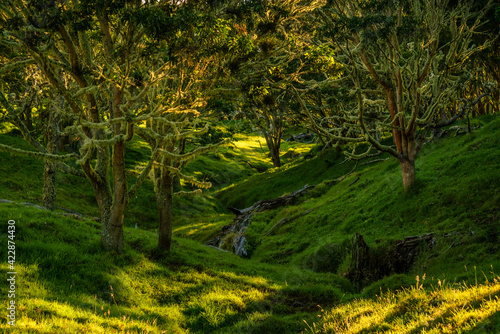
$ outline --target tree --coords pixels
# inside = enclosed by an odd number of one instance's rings
[[[29,144],[40,154],[57,155],[60,133],[59,128],[61,120],[61,114],[57,111],[63,108],[64,101],[59,95],[55,95],[47,89],[48,85],[44,82],[36,65],[20,66],[11,66],[10,59],[23,58],[21,54],[17,53],[7,45],[3,44],[2,61],[5,64],[0,71],[1,77],[0,105],[2,105],[4,113],[0,119],[0,123],[9,123],[18,129]],[[54,211],[56,194],[55,191],[56,168],[80,177],[85,177],[82,172],[60,161],[60,157],[55,160],[51,158],[45,159],[43,176],[44,182],[42,201],[44,207]],[[12,152],[18,152],[5,145],[1,145],[0,150]],[[23,152],[29,155],[29,152]]]
[[[145,126],[135,125],[135,132],[149,144],[152,154],[151,162],[145,170],[152,169],[152,176],[158,210],[159,228],[159,248],[167,251],[171,248],[173,220],[173,200],[175,195],[185,196],[199,194],[203,188],[212,187],[209,182],[198,181],[193,177],[182,174],[182,169],[200,155],[214,149],[227,141],[215,144],[201,145],[190,139],[200,136],[208,130],[208,122],[204,127],[200,127],[199,120],[201,114],[198,110],[203,108],[210,97],[213,82],[219,71],[220,56],[234,36],[227,22],[204,10],[203,5],[186,3],[176,8],[176,15],[183,24],[177,25],[174,33],[156,40],[155,47],[169,50],[168,59],[161,53],[156,53],[145,59],[145,64],[140,75],[146,71],[149,67],[159,63],[164,65],[165,79],[145,95],[143,112],[148,118]],[[174,181],[176,177],[191,184],[197,190],[174,192]],[[199,22],[205,22],[202,26]]]
[[[287,89],[290,81],[305,74],[304,63],[300,61],[301,53],[297,52],[301,31],[300,21],[308,12],[317,7],[318,1],[306,1],[288,0],[286,1],[269,1],[243,2],[233,11],[242,23],[235,25],[241,34],[246,37],[247,42],[239,52],[231,57],[227,64],[232,80],[236,79],[238,87],[242,95],[243,106],[254,124],[264,135],[274,167],[281,167],[280,148],[282,136],[286,119],[290,117],[290,108],[293,102],[292,95]]]
[[[466,66],[477,73],[474,78],[469,84],[468,90],[464,92],[473,100],[486,93],[488,97],[477,101],[477,107],[472,112],[473,115],[483,115],[488,113],[500,111],[500,47],[500,3],[490,5],[485,14],[485,22],[480,28],[479,33],[474,36],[474,43],[479,45],[487,43],[487,47],[473,55]],[[479,9],[487,5],[488,0],[482,0],[478,1],[474,1],[474,8]]]
[[[316,11],[318,26],[317,43],[331,48],[336,54],[335,59],[342,67],[344,75],[340,78],[327,78],[324,83],[339,87],[350,83],[349,95],[355,103],[344,104],[337,108],[345,121],[341,125],[357,133],[356,139],[338,135],[329,135],[333,139],[351,141],[367,141],[372,149],[387,152],[398,159],[401,166],[404,188],[407,192],[415,182],[415,159],[420,146],[417,142],[417,130],[428,126],[434,115],[456,97],[472,74],[461,66],[473,53],[482,48],[472,43],[472,38],[481,24],[485,9],[476,12],[471,10],[473,4],[464,0],[449,6],[446,0],[394,1],[390,0],[372,1],[333,1]],[[376,135],[376,128],[392,132],[395,147],[383,145]],[[351,156],[359,158],[368,155],[369,152]],[[302,108],[307,112],[307,105],[301,100]]]
[[[36,64],[54,92],[63,96],[68,108],[64,110],[65,116],[72,118],[73,125],[65,129],[65,133],[71,133],[81,138],[80,156],[78,162],[93,188],[100,212],[102,226],[101,235],[101,246],[106,250],[112,250],[120,253],[123,249],[123,216],[130,198],[125,171],[125,145],[134,136],[134,125],[148,119],[148,115],[141,114],[141,103],[149,90],[159,84],[164,77],[165,63],[156,63],[138,77],[136,69],[141,68],[145,57],[156,51],[151,35],[160,38],[171,33],[170,23],[175,22],[174,10],[177,6],[166,1],[144,3],[140,1],[118,2],[84,0],[79,2],[33,1],[6,1],[0,7],[7,42],[25,53],[25,58],[13,60],[12,66],[16,65]],[[59,159],[56,155],[45,153],[41,157]],[[141,176],[133,190],[145,179]]]
[[[184,167],[200,155],[215,148],[222,143],[198,147],[185,153],[187,139],[192,136],[196,136],[205,132],[209,128],[196,129],[196,119],[200,114],[195,110],[183,110],[178,107],[172,107],[155,111],[161,116],[153,118],[146,128],[137,129],[138,134],[150,145],[154,161],[152,177],[158,210],[159,226],[159,242],[157,246],[161,249],[170,250],[172,238],[173,216],[173,195],[186,196],[199,194],[203,188],[211,188],[211,183],[196,180],[193,176],[186,176],[181,172]],[[174,177],[188,182],[199,189],[189,192],[184,191],[174,192]]]

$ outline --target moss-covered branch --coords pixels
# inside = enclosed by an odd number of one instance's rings
[[[59,161],[79,158],[79,155],[74,153],[62,155],[53,154],[34,151],[30,151],[13,147],[8,145],[0,144],[0,151],[6,152],[18,155],[28,156],[46,160]]]

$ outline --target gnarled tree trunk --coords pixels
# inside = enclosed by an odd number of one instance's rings
[[[110,161],[110,149],[105,145],[97,147],[95,170],[92,167],[89,160],[83,163],[82,167],[88,179],[91,181],[98,204],[100,212],[102,228],[101,229],[101,247],[107,251],[114,251],[122,254],[124,246],[123,225],[124,213],[129,199],[125,171],[125,142],[130,138],[124,138],[127,133],[126,128],[119,123],[114,124],[114,131],[116,135],[124,135],[124,137],[113,144],[112,149],[112,161]],[[123,113],[120,109],[122,94],[118,87],[114,85],[113,92],[112,113],[114,118],[122,117]],[[105,138],[104,132],[100,129],[93,130],[93,137],[100,140]],[[112,168],[113,187],[111,187],[110,173],[110,164]],[[98,116],[93,112],[93,121],[98,123]],[[91,114],[95,109],[91,109]]]
[[[109,250],[114,250],[120,253],[123,251],[124,244],[123,225],[124,212],[128,203],[128,193],[125,172],[124,159],[125,143],[121,141],[114,145],[113,152],[113,170],[114,196],[109,219],[103,226],[103,231],[101,243],[104,249]],[[104,231],[106,231],[106,235],[104,235]]]
[[[92,184],[95,196],[99,207],[101,223],[101,247],[107,251],[115,251],[119,253],[123,252],[124,245],[123,224],[124,211],[128,202],[128,198],[121,197],[127,200],[123,201],[116,201],[116,198],[122,195],[114,194],[115,199],[114,201],[109,181],[109,177],[101,182],[91,179]]]
[[[407,192],[409,191],[415,182],[416,178],[415,167],[415,162],[414,160],[410,160],[406,158],[404,158],[400,160],[400,164],[401,166],[403,183],[404,187],[404,191]]]

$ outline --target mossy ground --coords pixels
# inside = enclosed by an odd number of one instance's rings
[[[239,135],[234,143],[194,162],[185,171],[214,183],[213,189],[202,196],[176,199],[173,249],[169,254],[157,250],[156,211],[151,181],[147,180],[128,207],[125,222],[125,251],[121,255],[102,253],[99,244],[100,225],[92,219],[98,212],[88,181],[59,173],[56,205],[86,214],[88,219],[78,220],[55,213],[15,204],[0,203],[1,228],[0,243],[7,245],[7,219],[16,220],[17,320],[13,333],[58,333],[290,333],[303,331],[341,333],[387,332],[392,333],[442,332],[493,333],[500,331],[498,298],[500,287],[495,271],[499,271],[500,146],[500,118],[491,117],[474,120],[484,126],[470,134],[426,144],[417,159],[417,185],[410,194],[404,194],[398,164],[394,159],[361,166],[340,182],[341,177],[353,169],[353,162],[341,163],[345,158],[334,152],[308,154],[312,144],[284,143],[283,153],[294,150],[282,168],[272,168],[266,149],[261,147],[256,135]],[[379,252],[392,242],[407,236],[433,232],[436,237],[435,246],[421,250],[409,273],[392,275],[359,288],[341,276],[349,264],[349,248],[354,232],[362,234],[370,247]],[[212,249],[202,244],[234,218],[225,207],[245,208],[259,200],[273,198],[302,187],[306,184],[318,186],[293,205],[255,215],[247,232],[253,258],[241,259],[231,254]],[[41,198],[43,164],[39,161],[0,153],[0,198],[38,204]],[[133,141],[128,149],[131,155],[127,162],[131,183],[137,174],[136,165],[146,164],[150,151],[141,141]],[[0,134],[0,142],[27,148],[20,137],[11,134]],[[280,219],[297,215],[310,211],[265,235]],[[416,283],[415,276],[427,277],[422,289]],[[4,316],[0,328],[9,328]],[[6,296],[7,284],[2,284],[2,295]],[[245,161],[266,171],[260,173]],[[7,257],[5,245],[0,252],[3,258]],[[3,262],[2,271],[7,272],[7,265]]]

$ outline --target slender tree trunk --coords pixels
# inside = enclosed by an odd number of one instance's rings
[[[472,117],[476,117],[480,115],[486,115],[485,107],[481,100],[477,104],[477,109],[475,108],[472,109]]]
[[[109,220],[103,225],[103,229],[101,244],[105,250],[113,250],[119,253],[123,252],[124,243],[123,226],[124,213],[128,202],[128,193],[125,172],[124,159],[125,143],[121,141],[114,145],[113,152],[113,183],[114,185],[113,198]]]
[[[274,145],[270,151],[271,151],[271,156],[274,168],[275,167],[279,167],[281,166],[280,155],[280,147],[276,145]]]
[[[97,200],[100,213],[102,227],[101,228],[101,247],[107,251],[114,251],[118,253],[123,252],[124,243],[123,228],[123,222],[124,214],[128,201],[128,197],[124,164],[122,164],[125,143],[121,142],[114,145],[113,152],[113,175],[114,191],[111,189],[109,177],[105,174],[99,173],[103,182],[101,182],[91,179],[95,196]],[[88,176],[88,168],[82,167]],[[107,148],[99,148],[99,150],[107,150]]]
[[[270,153],[274,168],[275,167],[279,167],[281,166],[280,155],[280,144],[279,140],[276,144],[276,142],[271,135],[265,135],[266,140]]]
[[[55,190],[56,168],[55,164],[50,161],[46,161],[44,167],[44,176],[43,197],[42,202],[44,207],[52,211],[54,210],[56,193]],[[50,150],[49,153],[53,153]]]
[[[110,237],[109,225],[111,214],[111,210],[113,202],[110,188],[104,184],[97,184],[93,183],[94,193],[97,200],[100,213],[101,225],[101,247],[105,250],[112,250],[111,235]]]
[[[92,168],[89,161],[82,164],[82,168],[90,181],[91,181],[100,212],[101,224],[101,247],[107,251],[115,251],[120,254],[123,250],[123,218],[125,209],[128,202],[123,154],[124,152],[124,142],[117,142],[113,148],[113,175],[114,187],[113,192],[110,183],[110,159],[109,148],[105,146],[101,147],[97,147],[97,160],[95,172]],[[96,138],[102,138],[100,130],[96,130]]]
[[[43,203],[43,206],[47,208],[52,211],[54,210],[55,200],[56,194],[55,190],[56,178],[56,165],[53,161],[47,160],[45,161],[44,172]],[[60,117],[53,112],[50,112],[47,124],[47,152],[53,154],[57,154],[59,137],[59,133],[58,128]]]
[[[415,126],[406,133],[404,119],[395,117],[398,112],[398,105],[401,109],[401,102],[399,102],[394,98],[395,94],[388,88],[385,90],[388,101],[388,105],[391,116],[393,120],[393,138],[398,155],[397,157],[401,166],[404,191],[409,192],[416,180],[415,166],[416,150],[416,128]],[[396,92],[396,97],[400,96],[400,93]]]
[[[403,183],[404,187],[404,191],[407,192],[410,190],[414,183],[416,179],[415,168],[415,162],[407,159],[408,158],[404,158],[400,160],[400,166],[401,164]]]
[[[125,206],[114,203],[113,202],[112,196],[109,188],[102,186],[94,187],[95,197],[98,201],[102,225],[101,230],[101,247],[107,251],[115,251],[122,254],[124,245],[123,234],[123,217],[125,209]]]
[[[161,173],[161,177],[157,183],[157,190],[156,195],[159,218],[159,241],[158,246],[160,249],[169,250],[171,249],[172,236],[173,218],[173,178],[168,171],[163,170]]]
[[[97,202],[100,214],[101,226],[101,247],[105,250],[112,250],[110,239],[112,239],[110,236],[109,225],[113,203],[113,199],[109,179],[109,151],[108,147],[97,147],[97,158],[98,162],[96,165],[96,170],[93,170],[89,160],[80,165],[87,177],[91,182]]]
[[[283,130],[283,122],[282,117],[279,113],[279,110],[277,111],[270,108],[267,114],[265,114],[265,126],[261,126],[262,132],[266,140],[267,145],[269,149],[272,161],[274,167],[281,167],[280,152],[281,138]]]
[[[56,195],[55,190],[56,168],[55,163],[50,161],[45,161],[44,170],[44,176],[43,197],[42,202],[44,207],[52,211],[54,210],[55,200]],[[52,154],[53,152],[48,151]]]

